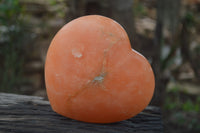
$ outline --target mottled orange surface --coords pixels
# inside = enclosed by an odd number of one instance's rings
[[[149,103],[152,97],[154,91],[155,81],[151,66],[143,56],[131,48],[130,42],[126,32],[117,22],[109,18],[97,15],[86,16],[81,17],[70,22],[63,27],[55,36],[52,41],[47,54],[45,69],[45,79],[48,97],[53,110],[59,114],[80,121],[96,123],[109,123],[124,120],[133,117],[144,109]]]

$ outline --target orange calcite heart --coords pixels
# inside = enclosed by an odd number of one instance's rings
[[[76,120],[94,123],[110,123],[125,120],[134,116],[142,111],[149,103],[153,95],[155,83],[154,75],[151,67],[146,58],[131,48],[130,42],[126,32],[117,22],[109,18],[97,15],[89,15],[74,20],[65,25],[54,37],[48,50],[45,67],[45,79],[48,97],[53,110],[59,114]]]

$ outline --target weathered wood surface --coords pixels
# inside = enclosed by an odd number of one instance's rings
[[[13,94],[0,93],[0,133],[54,133],[52,132],[59,133],[159,133],[163,132],[162,120],[161,119],[160,109],[156,107],[149,106],[142,112],[136,116],[130,119],[123,121],[111,124],[97,124],[87,123],[81,122],[64,117],[59,115],[52,111],[48,101],[45,101],[42,97],[30,96],[19,95]]]

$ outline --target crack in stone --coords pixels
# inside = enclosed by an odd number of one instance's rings
[[[66,101],[68,102],[68,106],[72,105],[70,103],[72,102],[72,98],[73,99],[83,92],[83,91],[87,89],[89,85],[95,84],[96,85],[101,85],[99,86],[103,89],[101,90],[107,91],[106,87],[102,84],[104,80],[106,75],[107,75],[107,73],[105,69],[106,63],[107,65],[106,57],[108,53],[113,46],[116,42],[114,43],[110,43],[110,46],[106,49],[104,50],[104,54],[102,66],[99,76],[97,76],[90,81],[85,85],[82,87],[84,88],[82,88],[74,94],[69,97],[68,97]]]

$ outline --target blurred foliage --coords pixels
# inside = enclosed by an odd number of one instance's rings
[[[30,34],[26,34],[29,32],[26,27],[27,23],[23,19],[23,12],[24,14],[23,7],[19,5],[19,0],[1,0],[0,7],[0,37],[1,35],[0,42],[0,57],[1,61],[0,66],[0,71],[1,75],[0,80],[0,90],[8,92],[17,90],[18,89],[14,90],[14,87],[17,87],[23,81],[22,78],[23,64],[26,53],[25,47],[27,44],[28,40],[30,40]]]
[[[185,19],[186,22],[188,27],[193,27],[195,24],[195,17],[193,12],[189,11],[187,11],[184,16],[183,19]]]
[[[181,127],[185,127],[189,130],[200,131],[200,122],[199,117],[193,117],[195,116],[199,116],[200,114],[200,96],[195,96],[197,97],[186,95],[188,94],[182,94],[179,90],[181,89],[176,86],[174,86],[174,87],[169,90],[168,89],[167,95],[171,97],[166,97],[165,103],[164,106],[164,110],[169,113],[167,114],[172,118],[167,118],[176,125]]]
[[[137,1],[135,1],[133,7],[133,12],[135,17],[139,17],[146,16],[147,15],[147,11],[145,7],[141,2]]]
[[[66,0],[50,0],[49,2],[52,7],[54,7],[54,13],[55,11],[57,15],[58,13],[58,17],[64,18],[66,15],[65,9],[66,7]]]

